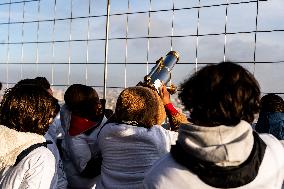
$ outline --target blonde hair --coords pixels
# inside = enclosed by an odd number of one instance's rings
[[[115,113],[118,122],[130,122],[128,123],[134,122],[145,127],[149,128],[155,125],[159,125],[163,123],[166,117],[166,113],[164,108],[163,103],[157,92],[149,88],[140,86],[136,86],[134,87],[130,87],[123,90],[120,94],[117,100]]]

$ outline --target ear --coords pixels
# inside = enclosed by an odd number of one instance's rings
[[[100,103],[97,103],[96,106],[95,110],[95,114],[97,117],[101,116],[104,112],[104,103],[103,105],[100,101]]]

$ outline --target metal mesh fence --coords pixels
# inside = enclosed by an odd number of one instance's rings
[[[149,71],[154,64],[156,60],[171,50],[177,50],[181,56],[180,61],[173,70],[173,82],[178,84],[188,75],[195,72],[202,65],[228,60],[237,61],[255,74],[261,85],[263,93],[273,92],[283,94],[284,86],[280,86],[284,78],[282,72],[284,65],[284,39],[283,35],[284,25],[279,21],[284,19],[284,3],[280,0],[269,1],[261,0],[194,0],[190,1],[184,0],[122,0],[116,1],[96,0],[2,0],[0,4],[0,80],[7,88],[24,78],[32,78],[38,76],[45,76],[62,97],[64,91],[70,84],[81,83],[95,87],[106,98],[113,102],[119,91],[128,86],[136,85]]]

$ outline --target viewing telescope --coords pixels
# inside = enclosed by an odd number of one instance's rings
[[[162,56],[159,60],[156,61],[156,65],[152,68],[149,74],[144,77],[144,81],[143,82],[139,82],[138,85],[145,86],[155,89],[159,92],[159,89],[162,84],[165,84],[167,87],[167,85],[171,78],[171,71],[175,65],[179,60],[179,54],[175,51],[171,51],[166,55],[165,60]],[[177,90],[177,87],[172,84],[166,88],[168,90],[170,94],[174,94]]]

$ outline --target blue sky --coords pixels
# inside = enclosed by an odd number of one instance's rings
[[[54,15],[54,0],[33,1],[24,3],[6,4],[10,0],[1,0],[0,7],[0,64],[0,79],[4,84],[7,80],[7,68],[8,70],[8,82],[16,82],[22,78],[33,77],[40,75],[47,77],[53,84],[84,83],[97,86],[103,85],[103,65],[98,63],[104,63],[104,41],[99,39],[105,39],[105,16],[90,18],[88,28],[88,18],[83,18],[70,20],[64,18],[73,17],[88,17],[90,5],[90,16],[106,15],[106,0],[57,0],[56,11]],[[134,85],[143,78],[147,71],[146,64],[133,65],[128,63],[146,63],[148,40],[142,37],[148,37],[148,28],[149,14],[147,13],[132,14],[128,16],[128,31],[127,36],[133,39],[113,39],[126,37],[126,28],[127,15],[115,15],[110,17],[109,61],[107,86],[124,87],[124,76],[126,72],[127,86]],[[173,82],[178,84],[195,71],[195,65],[186,63],[195,63],[196,41],[196,35],[198,8],[183,10],[175,10],[174,15],[174,24],[173,36],[180,36],[188,35],[187,37],[169,38],[149,39],[149,47],[148,62],[154,62],[160,57],[165,55],[172,48],[181,54],[180,63],[176,65],[173,71]],[[269,62],[284,61],[284,32],[272,32],[268,33],[257,33],[256,54],[256,62]],[[283,63],[270,64],[242,64],[254,73],[260,84],[263,92],[284,92],[284,84]],[[249,32],[255,30],[256,3],[244,3],[236,5],[228,5],[227,32]],[[162,12],[153,12],[150,16],[150,37],[171,36],[173,12],[169,9],[173,8],[173,0],[151,0],[151,10],[170,10]],[[258,30],[262,31],[269,30],[284,30],[284,0],[272,0],[264,2],[259,2]],[[226,58],[233,61],[252,62],[254,53],[254,33],[226,35]],[[198,63],[215,63],[223,60],[225,35],[218,35],[198,37]],[[199,34],[225,33],[225,16],[226,6],[200,8]],[[150,7],[150,0],[130,0],[130,9],[128,9],[128,0],[111,0],[111,14],[142,11],[148,11]],[[199,0],[174,0],[175,8],[195,7],[199,5]],[[200,0],[200,6],[226,3],[226,0]],[[248,2],[240,0],[230,0],[229,3]],[[15,23],[7,25],[9,18],[9,5],[10,7],[10,21]],[[66,42],[52,43],[53,40]],[[9,35],[11,45],[7,45]],[[88,33],[91,40],[87,43]],[[88,51],[88,62],[93,64],[86,64]],[[70,38],[78,41],[69,42]],[[125,58],[126,50],[127,41],[127,58]],[[12,0],[12,2],[20,2],[20,0]],[[29,22],[47,20],[43,22]],[[149,69],[154,65],[149,65]],[[56,19],[55,23],[51,20]]]

